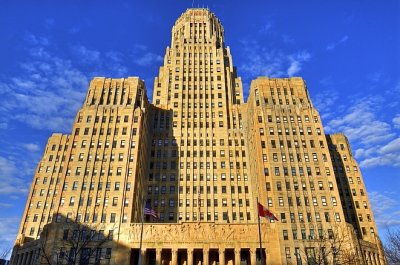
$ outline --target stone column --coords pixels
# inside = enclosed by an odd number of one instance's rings
[[[32,258],[32,252],[33,251],[29,252],[28,259],[26,264],[29,265],[31,264]]]
[[[146,265],[146,249],[143,249],[143,247],[140,254],[141,256],[141,264],[138,265]]]
[[[31,260],[30,265],[34,265],[35,264],[36,254],[36,250],[34,251],[32,251]]]
[[[193,265],[193,249],[187,249],[187,265]]]
[[[22,259],[20,264],[23,265],[25,265],[26,260],[27,256],[28,253],[23,253]]]
[[[234,264],[236,265],[240,265],[240,249],[241,248],[237,249],[234,250],[235,256]]]
[[[256,265],[256,261],[257,263],[256,259],[257,249],[252,249],[250,250],[251,260],[251,265]]]
[[[225,251],[224,249],[220,249],[219,252],[219,265],[225,265]]]
[[[209,265],[209,249],[203,249],[203,264],[205,265]]]
[[[374,258],[375,264],[379,265],[377,264],[379,264],[377,256],[378,256],[375,252],[374,254]]]
[[[16,264],[14,265],[21,265],[22,264],[23,254],[24,253],[19,253],[19,256]]]
[[[178,250],[176,249],[171,249],[171,264],[173,265],[177,265],[178,263]]]
[[[16,254],[14,258],[13,259],[12,265],[18,265],[20,257],[20,254]]]
[[[158,249],[157,247],[156,252],[156,263],[157,265],[161,265],[162,263],[162,254],[161,256],[162,252],[162,249]]]

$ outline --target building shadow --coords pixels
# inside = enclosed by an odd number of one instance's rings
[[[86,265],[93,264],[97,265],[104,264],[115,264],[112,261],[114,251],[120,248],[119,244],[115,240],[117,236],[118,227],[103,223],[93,224],[77,222],[64,215],[55,215],[52,223],[46,224],[38,239],[22,236],[18,238],[13,250],[10,264],[14,265],[49,264],[53,265],[66,264],[77,264]]]
[[[34,265],[38,264],[57,265],[95,265],[118,264],[142,265],[197,264],[242,264],[261,264],[259,248],[237,247],[231,247],[221,248],[212,244],[206,247],[199,243],[196,247],[185,246],[183,236],[176,233],[169,244],[165,242],[158,247],[153,243],[158,241],[157,236],[149,237],[148,233],[159,233],[166,230],[172,226],[197,227],[197,231],[193,230],[191,233],[203,230],[205,226],[214,227],[218,233],[229,225],[219,223],[220,229],[217,224],[211,223],[157,224],[125,224],[115,225],[103,223],[95,224],[76,222],[65,216],[54,216],[54,221],[44,226],[39,238],[35,239],[30,237],[20,237],[14,247],[10,265]],[[141,250],[135,239],[141,237],[140,230],[131,229],[134,225],[138,225],[146,231],[147,237],[143,239],[144,246]],[[237,240],[241,237],[237,235],[233,240]],[[265,248],[262,255],[266,256]],[[232,225],[233,230],[238,225]],[[118,231],[122,231],[119,235]],[[204,234],[200,236],[208,236]]]
[[[173,133],[173,129],[176,124],[173,120],[177,114],[172,111],[156,107],[151,104],[150,111],[150,129],[151,133],[149,142],[150,149],[148,153],[148,174],[145,181],[146,184],[144,197],[146,206],[150,207],[157,212],[159,218],[154,218],[148,215],[145,216],[145,223],[153,222],[160,223],[177,223],[179,220],[178,211],[179,199],[178,201],[180,172],[179,159],[179,144]]]

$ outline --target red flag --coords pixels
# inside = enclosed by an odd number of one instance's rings
[[[258,203],[258,215],[262,217],[266,217],[272,220],[280,221],[267,209],[267,208],[262,205],[263,204]]]

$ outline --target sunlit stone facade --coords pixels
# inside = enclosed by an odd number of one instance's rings
[[[325,135],[319,113],[313,106],[303,78],[274,78],[260,77],[252,81],[248,99],[244,101],[242,84],[233,65],[231,54],[224,42],[224,30],[218,18],[207,9],[189,9],[176,20],[172,30],[171,46],[167,48],[163,64],[154,83],[152,104],[148,102],[143,81],[135,77],[115,79],[97,77],[92,80],[83,106],[77,114],[71,135],[54,134],[50,137],[43,156],[36,170],[12,256],[12,265],[47,264],[46,258],[54,264],[67,264],[65,257],[72,255],[70,241],[75,238],[90,238],[90,242],[77,253],[77,264],[138,264],[140,259],[141,264],[258,264],[262,253],[268,264],[304,264],[316,262],[322,252],[324,261],[339,264],[346,257],[354,264],[385,264],[370,205],[360,171],[344,135]],[[279,221],[261,220],[262,252],[260,248],[257,220],[257,199],[277,216]],[[141,225],[145,203],[157,212],[160,219],[146,217]]]

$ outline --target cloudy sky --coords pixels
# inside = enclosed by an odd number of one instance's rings
[[[343,132],[349,137],[354,153],[361,167],[380,232],[383,236],[387,227],[400,226],[400,98],[400,1],[376,1],[332,0],[324,1],[285,1],[194,0],[194,7],[209,7],[221,20],[225,29],[226,45],[230,46],[233,60],[244,83],[245,96],[251,80],[258,76],[284,77],[301,75],[306,81],[314,104],[320,112],[327,133]],[[170,43],[171,27],[178,16],[193,4],[193,0],[101,1],[5,1],[0,2],[0,248],[11,245],[15,238],[34,170],[42,154],[48,137],[54,132],[70,133],[74,116],[83,102],[89,80],[95,76],[116,77],[138,76],[146,81],[149,96],[166,48]]]

